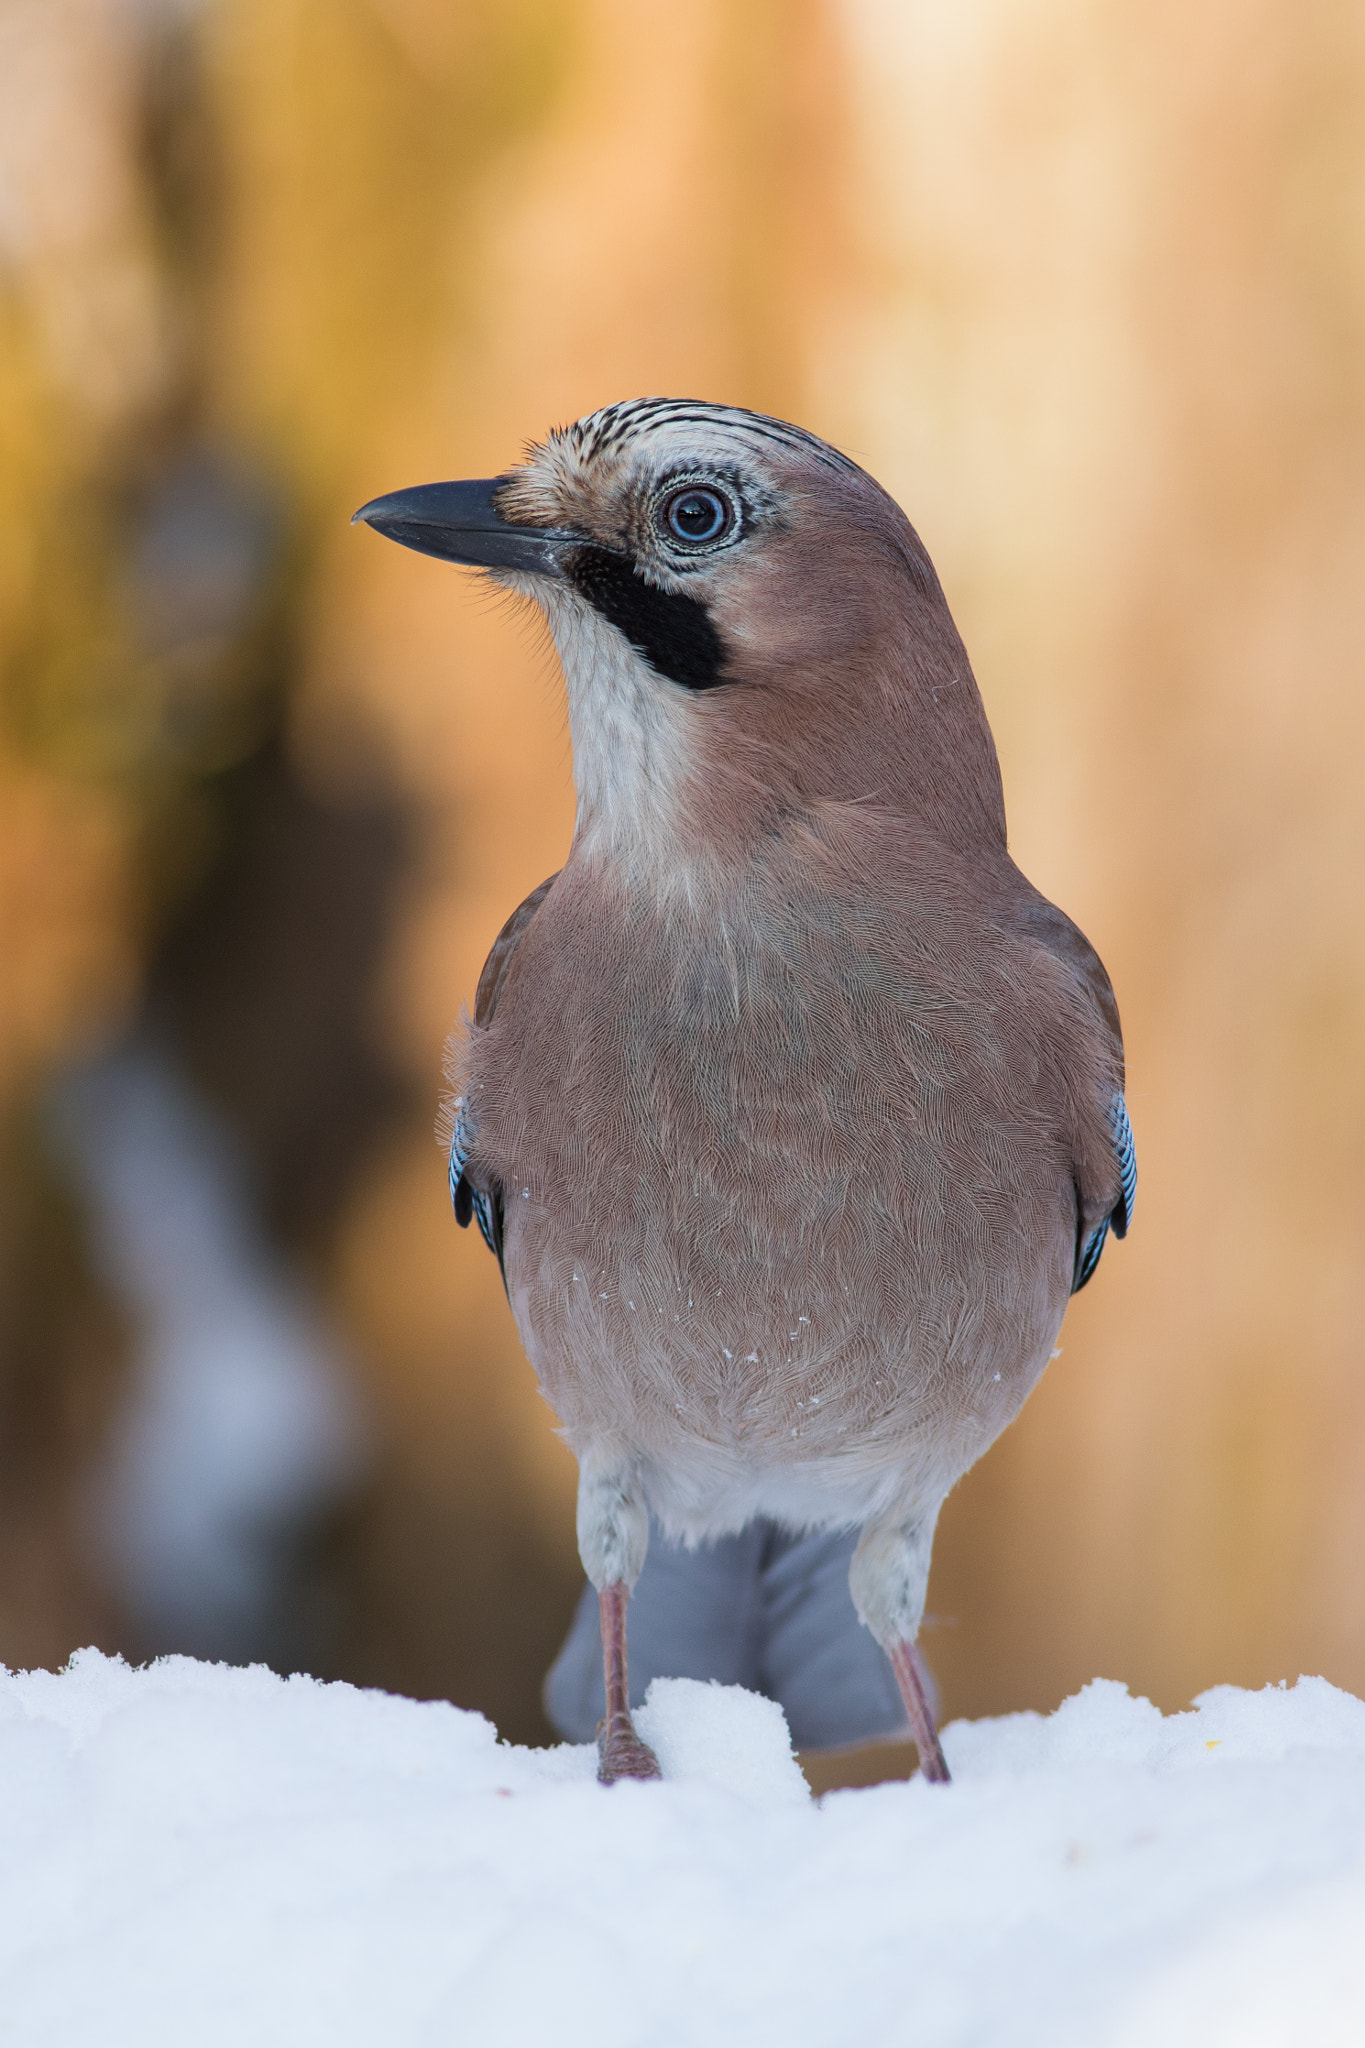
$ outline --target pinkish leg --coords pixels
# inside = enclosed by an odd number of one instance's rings
[[[620,1580],[601,1588],[599,1596],[606,1704],[606,1714],[598,1730],[598,1782],[608,1785],[622,1779],[658,1780],[662,1775],[656,1756],[635,1731],[628,1706],[627,1638],[626,1625],[629,1588]]]
[[[930,1782],[949,1783],[950,1776],[939,1740],[922,1668],[914,1641],[904,1640],[889,1653],[907,1712],[912,1737],[918,1749],[921,1773]]]

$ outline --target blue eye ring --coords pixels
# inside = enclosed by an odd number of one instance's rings
[[[672,540],[690,548],[711,547],[729,537],[738,523],[737,509],[727,494],[710,485],[693,482],[675,490],[664,500],[661,510],[663,521]]]

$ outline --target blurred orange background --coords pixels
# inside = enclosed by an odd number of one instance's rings
[[[553,661],[525,621],[461,576],[347,525],[354,506],[388,487],[503,468],[528,438],[613,399],[653,392],[720,398],[795,419],[852,452],[904,505],[932,552],[975,664],[1002,755],[1015,857],[1099,946],[1122,1004],[1142,1180],[1134,1231],[1069,1315],[1060,1356],[1024,1414],[949,1502],[937,1547],[926,1642],[950,1715],[1047,1706],[1100,1672],[1175,1708],[1204,1686],[1317,1673],[1365,1692],[1365,937],[1357,904],[1365,874],[1365,19],[1347,1],[1009,7],[1000,0],[469,0],[0,0],[0,1661],[59,1664],[76,1645],[253,1656],[484,1708],[510,1737],[544,1740],[537,1689],[574,1601],[573,1470],[518,1347],[492,1260],[451,1222],[434,1126],[443,1042],[505,914],[561,861],[573,821],[568,740]]]

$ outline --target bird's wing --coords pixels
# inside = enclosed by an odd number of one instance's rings
[[[1078,1225],[1077,1253],[1071,1293],[1079,1292],[1094,1274],[1110,1230],[1120,1239],[1127,1234],[1134,1204],[1137,1175],[1134,1139],[1123,1093],[1118,1091],[1112,1098],[1109,1115],[1120,1179],[1120,1195],[1114,1207],[1088,1234]]]
[[[1137,1175],[1134,1139],[1123,1090],[1124,1058],[1121,1025],[1112,986],[1099,956],[1079,928],[1056,905],[1032,891],[1025,918],[1032,936],[1065,966],[1088,998],[1108,1040],[1118,1084],[1108,1104],[1107,1113],[1119,1183],[1118,1198],[1105,1216],[1087,1228],[1079,1187],[1077,1240],[1072,1292],[1078,1292],[1094,1274],[1109,1233],[1120,1239],[1126,1235],[1134,1207]]]
[[[449,1159],[449,1188],[456,1221],[462,1229],[475,1219],[486,1244],[503,1265],[503,1208],[500,1189],[495,1186],[486,1191],[473,1187],[464,1171],[473,1143],[473,1128],[466,1097],[457,1101]],[[558,877],[558,871],[532,891],[507,920],[495,939],[479,979],[474,1004],[474,1024],[485,1029],[493,1018],[501,990],[520,939]]]
[[[474,1021],[477,1027],[484,1028],[491,1022],[502,986],[521,937],[541,906],[558,876],[557,871],[529,894],[507,920],[495,939],[480,976],[475,996]]]

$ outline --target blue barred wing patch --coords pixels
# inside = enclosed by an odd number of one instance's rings
[[[1112,1211],[1094,1229],[1078,1251],[1073,1281],[1072,1292],[1078,1292],[1089,1281],[1097,1267],[1111,1228],[1116,1238],[1125,1237],[1130,1224],[1134,1207],[1137,1179],[1135,1143],[1123,1093],[1118,1093],[1112,1099],[1108,1114],[1119,1172],[1120,1193]]]
[[[1119,1169],[1121,1194],[1112,1216],[1115,1236],[1121,1238],[1126,1234],[1133,1214],[1137,1181],[1137,1169],[1134,1139],[1124,1097],[1121,1093],[1114,1097],[1110,1107],[1109,1117]]]
[[[497,1253],[491,1208],[487,1195],[471,1186],[463,1174],[473,1142],[472,1121],[468,1113],[467,1098],[461,1096],[455,1106],[455,1121],[449,1156],[448,1179],[451,1202],[457,1224],[466,1229],[472,1216],[488,1249]]]
[[[1072,1294],[1081,1290],[1092,1276],[1098,1264],[1108,1235],[1110,1225],[1107,1217],[1090,1235],[1080,1256],[1073,1281]]]
[[[451,1204],[459,1222],[461,1205],[461,1184],[468,1151],[467,1134],[464,1127],[464,1103],[462,1097],[456,1105],[456,1122],[451,1142],[448,1166],[448,1182]]]
[[[497,1256],[498,1248],[493,1225],[491,1207],[487,1196],[481,1192],[471,1190],[472,1212],[484,1242],[488,1249]]]

